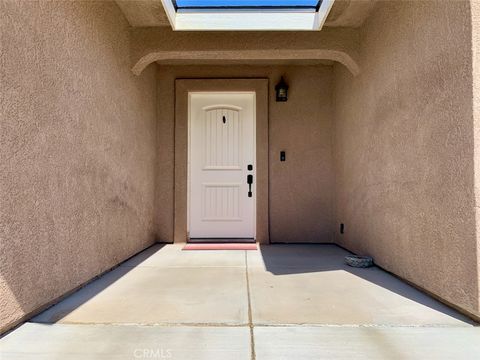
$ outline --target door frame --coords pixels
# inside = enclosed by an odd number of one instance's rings
[[[175,131],[174,162],[175,166],[174,177],[174,243],[185,243],[188,238],[188,218],[189,214],[188,199],[189,181],[188,177],[189,167],[188,161],[189,157],[189,93],[194,92],[254,92],[256,101],[255,108],[255,126],[256,188],[255,222],[256,226],[256,241],[264,244],[269,242],[268,169],[269,169],[268,150],[268,93],[269,83],[268,79],[176,79],[175,84]]]
[[[213,95],[217,94],[248,95],[253,95],[253,148],[253,156],[256,160],[256,95],[255,91],[213,91],[209,92],[203,91],[188,91],[188,139],[187,178],[187,232],[188,238],[190,233],[191,219],[191,170],[192,165],[191,161],[192,157],[192,147],[191,149],[192,135],[191,96],[195,94],[208,94]],[[256,161],[255,161],[253,170],[254,180],[252,188],[253,192],[253,199],[254,203],[252,216],[254,221],[253,230],[253,236],[256,240],[256,223],[255,219],[256,215],[256,199],[257,195],[256,186]],[[236,237],[239,238],[247,238],[245,237]],[[222,238],[229,238],[226,236]]]

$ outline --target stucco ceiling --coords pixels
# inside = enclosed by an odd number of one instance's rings
[[[161,0],[115,0],[132,27],[155,27],[170,26],[168,19],[162,5]],[[356,27],[361,26],[370,13],[376,0],[336,0],[324,25],[330,27]]]

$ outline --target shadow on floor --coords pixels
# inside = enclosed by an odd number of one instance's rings
[[[132,270],[160,250],[167,244],[159,244],[157,243],[127,259],[114,268],[102,275],[93,279],[88,283],[55,304],[30,320],[31,322],[48,323],[57,322],[76,309],[106,289],[114,283],[119,280]],[[59,303],[68,303],[67,310],[60,312],[56,312],[54,318],[47,321],[42,321],[42,315],[47,312]]]
[[[475,323],[459,313],[381,269],[377,267],[362,269],[349,267],[344,262],[344,256],[350,253],[334,244],[319,244],[315,245],[273,245],[261,246],[259,251],[248,252],[248,269],[258,268],[277,276],[340,271],[346,272],[416,303],[420,304],[456,319],[471,324]],[[58,322],[81,306],[89,301],[154,255],[163,249],[166,245],[156,244],[127,260],[114,269],[62,301],[62,305],[51,311],[47,310],[33,319],[33,322],[47,323]],[[200,251],[198,256],[206,255],[209,260],[215,263],[219,257],[232,255],[232,252],[222,251],[213,253],[206,251]],[[106,306],[114,308],[118,305],[120,310],[124,300],[121,295]],[[355,302],[355,292],[348,293],[348,278],[344,296]],[[382,292],[374,291],[373,293],[363,297],[363,301],[380,296]],[[358,288],[358,282],[352,281],[352,288],[368,290],[369,286]],[[391,304],[393,311],[407,311],[401,308],[396,310]],[[323,283],[324,289],[328,292],[328,284]],[[222,267],[218,267],[218,271],[222,271]],[[196,286],[192,282],[189,286]],[[388,309],[389,304],[385,304],[386,308]]]
[[[265,266],[265,270],[275,275],[283,275],[324,272],[333,271],[344,271],[354,275],[367,281],[413,301],[457,319],[473,325],[478,325],[474,321],[412,286],[376,266],[369,268],[354,268],[345,264],[344,257],[352,253],[334,244],[308,244],[302,245],[280,244],[273,245],[260,245],[261,257]],[[344,295],[348,297],[352,297],[356,295],[353,293]]]

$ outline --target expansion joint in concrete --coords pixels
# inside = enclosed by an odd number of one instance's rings
[[[251,360],[255,360],[256,358],[255,349],[254,328],[252,313],[251,299],[250,288],[249,278],[248,271],[248,258],[247,251],[245,251],[245,263],[246,285],[247,291],[248,313],[248,322],[250,333],[251,358]]]

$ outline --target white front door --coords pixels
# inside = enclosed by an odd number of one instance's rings
[[[225,92],[224,93],[189,93],[189,233],[189,238],[255,238],[255,232],[255,93],[241,93]]]

